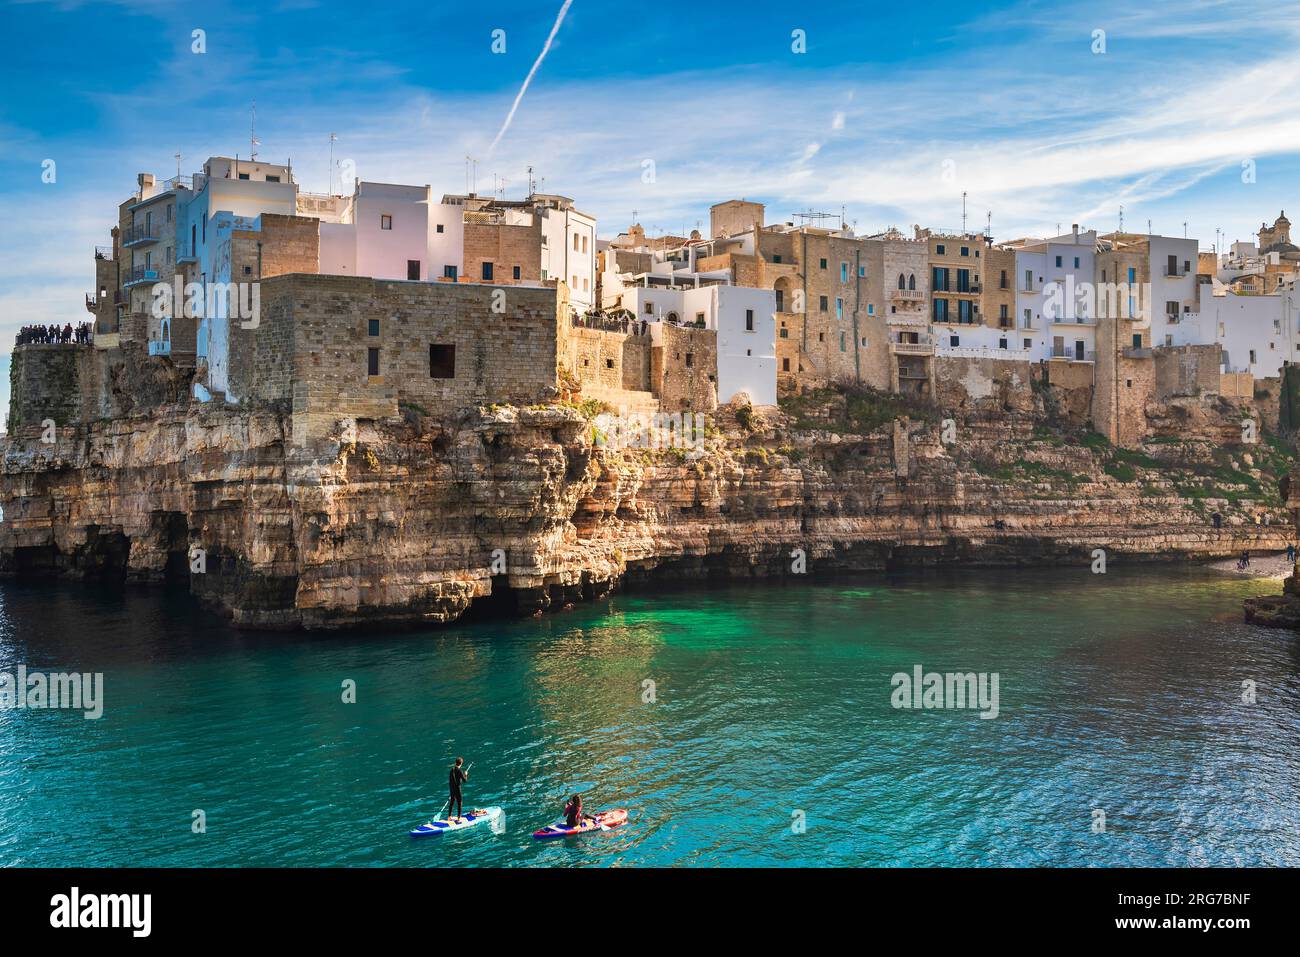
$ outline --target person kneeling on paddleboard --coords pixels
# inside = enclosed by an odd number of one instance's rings
[[[564,810],[566,826],[572,828],[578,827],[582,821],[587,820],[595,822],[595,816],[584,814],[582,808],[582,800],[580,795],[574,794],[566,805]]]
[[[449,779],[450,796],[448,804],[448,821],[453,820],[462,816],[462,797],[461,784],[468,779],[468,772],[462,768],[464,757],[457,757],[454,764],[450,770]],[[453,805],[455,810],[454,816],[452,812]]]

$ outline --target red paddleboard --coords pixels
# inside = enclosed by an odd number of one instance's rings
[[[563,824],[554,824],[534,832],[533,837],[540,840],[545,839],[573,836],[595,831],[605,830],[620,826],[626,822],[628,814],[627,809],[614,809],[609,811],[599,812],[595,815],[596,821],[585,820],[575,827],[570,828]]]

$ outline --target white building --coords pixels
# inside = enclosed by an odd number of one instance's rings
[[[1295,363],[1300,352],[1300,322],[1297,318],[1298,300],[1293,286],[1273,295],[1236,295],[1220,286],[1212,293],[1210,283],[1201,286],[1202,296],[1197,311],[1185,315],[1169,334],[1172,345],[1219,344],[1223,351],[1223,372],[1249,372],[1256,378],[1272,378],[1279,376],[1284,363]]]
[[[622,306],[647,324],[654,343],[661,344],[663,324],[670,323],[713,329],[717,335],[717,395],[719,404],[725,404],[744,394],[756,405],[776,405],[777,399],[775,291],[714,282],[700,285],[656,285],[628,286],[623,291]]]
[[[1094,230],[1080,231],[1076,225],[1070,233],[1048,239],[1027,239],[1015,243],[1015,329],[1009,330],[1018,348],[1035,360],[1061,358],[1086,361],[1095,355],[1097,314],[1095,283],[1097,235]]]

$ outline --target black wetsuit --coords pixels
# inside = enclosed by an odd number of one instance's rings
[[[454,766],[450,769],[449,780],[450,797],[448,810],[450,816],[451,806],[455,807],[455,816],[459,818],[462,814],[462,800],[461,783],[467,779],[467,773],[460,767]]]

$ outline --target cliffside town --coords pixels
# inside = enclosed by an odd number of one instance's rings
[[[1194,240],[1080,230],[1049,239],[995,243],[984,233],[919,228],[860,237],[844,227],[765,223],[763,206],[737,199],[714,206],[707,237],[647,237],[637,225],[607,242],[570,198],[534,192],[521,201],[360,182],[348,196],[301,193],[289,167],[213,157],[201,173],[158,184],[145,173],[119,211],[110,246],[95,250],[94,336],[28,337],[13,352],[9,430],[0,446],[0,574],[180,583],[245,627],[274,628],[453,621],[475,604],[528,613],[596,596],[623,581],[818,574],[938,563],[1027,564],[1203,558],[1287,547],[1295,529],[1278,485],[1291,463],[1297,401],[1293,359],[1300,335],[1291,306],[1297,258],[1284,216],[1260,234],[1266,248],[1203,259]],[[1247,274],[1269,288],[1244,290]]]

